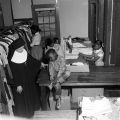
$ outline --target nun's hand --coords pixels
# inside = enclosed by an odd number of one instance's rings
[[[22,86],[17,86],[17,92],[21,94],[23,90]]]

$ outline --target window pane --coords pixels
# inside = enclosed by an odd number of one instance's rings
[[[55,10],[50,10],[49,16],[50,15],[51,16],[55,16]]]
[[[43,23],[43,17],[38,17],[38,23],[41,24]]]
[[[55,24],[50,24],[50,30],[55,30]]]
[[[50,14],[49,10],[45,10],[47,11],[44,11],[44,16],[49,16],[49,12]]]
[[[52,30],[51,35],[53,38],[56,37],[56,33],[57,32],[53,31]]]
[[[49,15],[48,17],[44,17],[44,23],[49,23]]]
[[[41,17],[42,15],[42,13],[38,11],[37,14],[38,17]]]
[[[45,36],[48,37],[50,37],[50,32],[45,32]]]
[[[40,27],[39,28],[43,31],[44,31],[44,29],[43,24],[38,26]]]
[[[41,33],[41,37],[44,37],[45,35],[43,31]]]
[[[44,24],[45,31],[50,31],[49,24]]]
[[[55,17],[54,16],[50,16],[50,23],[55,23]]]

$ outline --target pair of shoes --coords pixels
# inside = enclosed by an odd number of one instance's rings
[[[61,105],[61,97],[60,97],[56,100],[56,104],[55,109],[58,110],[60,109]]]

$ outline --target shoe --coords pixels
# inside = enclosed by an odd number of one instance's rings
[[[56,104],[55,109],[58,110],[60,109],[61,105],[61,97],[60,97],[56,100]]]

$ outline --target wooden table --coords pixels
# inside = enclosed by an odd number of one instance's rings
[[[115,86],[120,86],[120,67],[111,66],[97,67],[90,66],[90,72],[86,73],[83,72],[83,73],[78,72],[78,73],[73,72],[69,78],[66,82],[62,84],[62,86],[66,86],[67,88],[67,86],[76,87],[103,87],[110,86],[108,87],[112,86],[117,87]],[[38,77],[38,81],[36,82],[40,85],[38,86],[48,86],[50,82],[49,79],[47,79],[43,77],[42,78]]]

